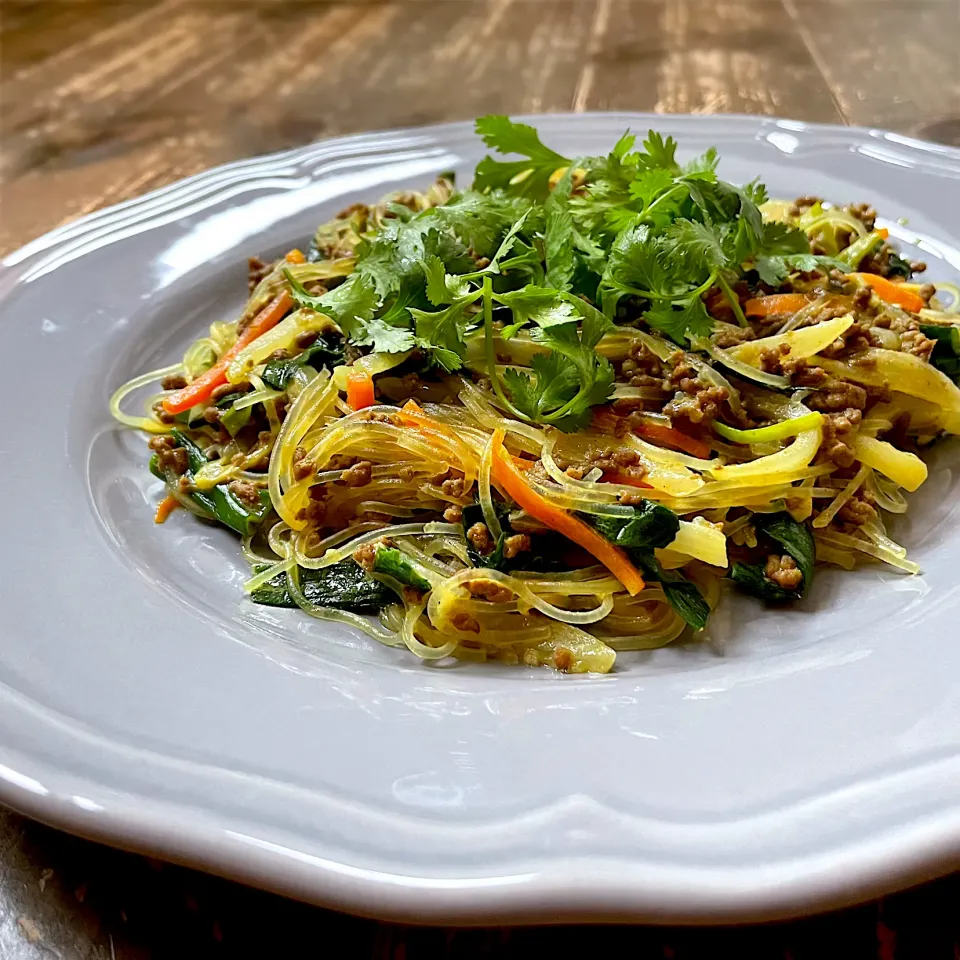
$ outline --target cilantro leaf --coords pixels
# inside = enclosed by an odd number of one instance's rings
[[[452,303],[458,299],[467,295],[470,291],[469,283],[464,279],[455,275],[451,275],[446,272],[443,262],[436,256],[428,256],[423,263],[423,269],[426,280],[426,295],[430,302],[436,306]]]
[[[557,291],[531,284],[519,289],[495,295],[496,301],[512,310],[514,323],[501,330],[501,336],[505,339],[511,338],[526,324],[532,320],[542,327],[571,321],[574,317],[574,305],[559,297]]]
[[[284,274],[291,288],[291,293],[294,299],[300,306],[309,308],[326,315],[335,321],[345,335],[351,338],[357,333],[365,329],[364,324],[372,318],[379,303],[379,298],[371,283],[361,276],[355,274],[349,277],[344,283],[319,296],[310,295],[286,268]]]
[[[657,304],[644,314],[644,318],[650,327],[663,333],[679,344],[683,344],[683,339],[695,336],[709,336],[713,326],[713,321],[700,298],[696,297],[684,302],[665,302]]]
[[[640,164],[648,168],[658,168],[673,172],[679,173],[680,169],[675,157],[677,146],[677,142],[670,136],[664,138],[656,131],[649,129],[647,139],[642,143],[646,154],[641,154],[639,158]]]
[[[377,318],[371,318],[363,323],[362,330],[351,336],[351,340],[358,346],[371,346],[374,352],[387,353],[400,353],[412,349],[415,344],[413,333],[408,329],[387,324]]]
[[[435,312],[428,312],[413,308],[409,311],[415,322],[417,341],[421,347],[434,351],[435,360],[448,372],[453,372],[461,367],[466,354],[466,345],[464,339],[464,331],[472,320],[465,311],[472,300],[468,298],[461,298],[443,309]]]
[[[559,290],[569,290],[575,269],[574,248],[574,226],[568,203],[572,182],[572,167],[569,167],[547,199],[545,205],[545,229],[544,236],[547,283]]]
[[[476,131],[487,146],[503,154],[518,154],[527,159],[507,162],[498,161],[487,155],[479,164],[475,171],[474,189],[481,191],[499,189],[529,197],[543,198],[547,195],[550,175],[560,167],[570,167],[570,161],[543,144],[536,130],[527,124],[517,123],[502,115],[489,115],[476,120]]]
[[[432,208],[417,217],[429,224],[435,224],[450,232],[478,256],[491,257],[508,229],[526,214],[529,219],[529,226],[537,230],[541,222],[527,199],[499,194],[484,194],[471,189],[455,196],[446,204]],[[452,272],[465,272],[476,267],[468,258],[462,265],[452,264],[449,257],[440,256]]]

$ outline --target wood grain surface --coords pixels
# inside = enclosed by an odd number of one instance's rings
[[[469,118],[482,113],[619,109],[701,113],[733,111],[882,127],[960,145],[960,0],[354,0],[0,0],[0,255],[59,224],[217,164],[347,132]],[[954,877],[859,908],[802,922],[718,931],[617,928],[452,931],[378,924],[321,911],[198,873],[109,850],[0,811],[0,960],[129,960],[231,957],[520,958],[608,953],[640,958],[781,958],[785,960],[960,960],[960,878]]]

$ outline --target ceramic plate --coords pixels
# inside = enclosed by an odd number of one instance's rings
[[[894,532],[925,572],[914,579],[876,568],[820,575],[812,597],[792,610],[773,611],[728,595],[715,617],[710,642],[622,656],[609,677],[562,677],[550,671],[475,665],[428,665],[344,629],[289,611],[255,607],[240,592],[248,570],[230,533],[200,525],[180,511],[162,528],[151,523],[159,485],[147,471],[144,439],[111,423],[107,398],[128,377],[172,361],[213,319],[235,317],[245,298],[245,257],[282,253],[341,207],[455,168],[464,182],[483,151],[468,123],[340,139],[211,171],[60,228],[7,258],[0,279],[0,381],[3,385],[0,695],[0,801],[67,830],[190,864],[329,906],[385,917],[459,923],[601,919],[704,922],[782,916],[848,903],[945,872],[960,862],[960,671],[957,504],[960,445],[944,443],[932,458],[930,478]],[[605,152],[624,129],[655,127],[678,138],[685,157],[716,143],[727,180],[764,179],[773,195],[818,194],[839,202],[870,201],[908,252],[928,261],[933,279],[960,280],[960,152],[887,133],[745,117],[677,117],[609,114],[535,117],[547,141],[572,155]]]

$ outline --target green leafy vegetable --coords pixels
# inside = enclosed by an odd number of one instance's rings
[[[365,330],[365,325],[373,316],[380,301],[373,284],[360,274],[354,274],[337,287],[319,296],[310,295],[289,270],[284,269],[284,274],[290,286],[293,298],[300,306],[309,308],[328,316],[335,321],[345,335],[352,337]]]
[[[533,338],[550,348],[549,353],[535,355],[531,361],[531,374],[511,368],[506,371],[504,379],[513,406],[522,418],[542,423],[550,423],[567,432],[582,429],[589,422],[591,406],[605,402],[613,391],[614,371],[609,361],[597,354],[595,348],[610,325],[600,314],[583,317],[580,327],[576,322],[549,323],[536,328]]]
[[[956,382],[960,379],[960,327],[955,325],[933,324],[921,324],[919,328],[922,333],[929,338],[936,341],[929,361],[938,369]]]
[[[220,484],[209,490],[191,490],[190,498],[206,512],[209,516],[244,536],[252,535],[271,509],[269,494],[265,489],[260,491],[260,504],[254,507],[238,499],[230,490],[228,485]],[[189,468],[185,478],[192,481],[192,475],[208,462],[205,453],[189,438],[176,428],[171,432],[178,445],[187,451]],[[162,475],[168,484],[178,482],[178,478],[171,473]],[[159,472],[158,462],[155,469]]]
[[[679,529],[679,520],[676,514],[666,507],[651,501],[644,500],[641,504],[634,507],[634,516],[630,518],[592,516],[588,520],[610,541],[620,546],[648,551],[668,546],[675,538]]]
[[[272,360],[267,363],[261,376],[265,383],[277,390],[286,389],[290,382],[301,374],[306,365],[316,368],[326,367],[331,370],[344,362],[344,342],[338,335],[324,334],[301,354],[293,358]]]
[[[652,553],[634,550],[629,550],[630,556],[641,570],[646,580],[650,582],[659,582],[669,603],[684,620],[695,630],[701,630],[706,626],[711,611],[699,588],[678,570],[664,570]]]
[[[488,155],[479,163],[475,171],[474,189],[481,191],[500,189],[523,196],[542,199],[547,195],[550,176],[561,167],[570,167],[570,161],[543,144],[535,128],[525,124],[513,122],[507,116],[493,115],[477,119],[476,130],[487,146],[502,154],[518,154],[526,159],[506,162],[495,160]]]
[[[362,614],[376,613],[384,607],[396,601],[396,595],[389,587],[369,575],[349,557],[335,564],[318,570],[298,568],[298,580],[300,588],[306,599],[315,604]],[[280,574],[252,592],[251,598],[255,603],[272,606],[295,608],[298,604],[288,595],[286,574]],[[261,572],[265,567],[259,567],[254,572]]]
[[[815,545],[812,533],[805,524],[796,521],[786,512],[771,514],[757,514],[752,518],[755,528],[775,542],[786,554],[793,558],[803,577],[801,584],[795,591],[785,589],[766,578],[764,564],[735,563],[731,572],[731,579],[743,590],[769,602],[779,602],[793,600],[803,596],[809,589],[813,581],[815,558]]]
[[[432,587],[430,581],[419,572],[413,561],[398,549],[380,544],[376,547],[373,572],[390,577],[400,583],[414,588],[423,592],[429,591]]]

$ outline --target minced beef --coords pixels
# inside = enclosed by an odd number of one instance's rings
[[[849,408],[840,413],[828,414],[823,420],[823,437],[821,449],[827,458],[841,468],[851,467],[855,460],[855,455],[851,442],[862,420],[861,409]]]
[[[860,385],[832,378],[828,378],[817,392],[811,395],[807,400],[807,404],[811,409],[823,412],[834,412],[852,408],[861,411],[867,406],[867,391]]]
[[[479,522],[472,525],[466,532],[466,537],[474,548],[481,554],[485,554],[489,553],[493,550],[494,544],[493,539],[487,527],[484,523]]]
[[[861,526],[878,516],[874,507],[874,498],[869,490],[862,489],[847,501],[837,514],[839,520],[853,526]]]
[[[359,462],[342,473],[340,479],[344,483],[349,487],[360,487],[370,483],[372,475],[372,462],[363,460]]]
[[[796,590],[803,583],[803,574],[797,567],[795,560],[789,555],[778,556],[774,553],[768,556],[764,572],[767,579],[785,590]]]

